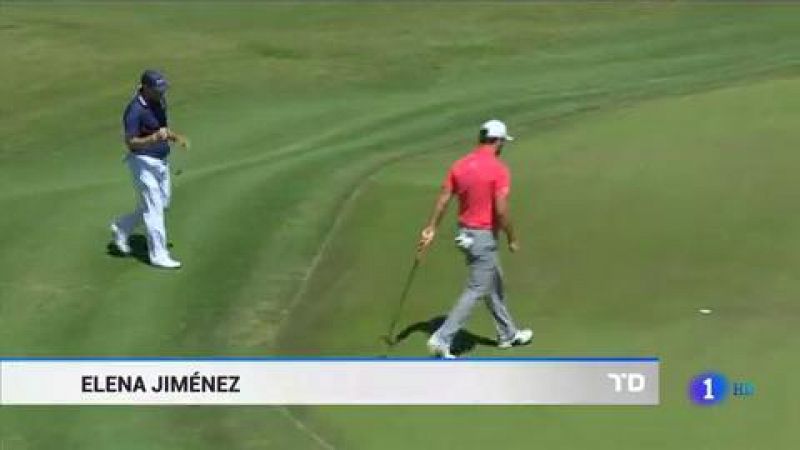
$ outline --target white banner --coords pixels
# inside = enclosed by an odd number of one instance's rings
[[[657,405],[659,401],[659,361],[654,358],[607,359],[577,358],[436,360],[432,359],[343,359],[337,358],[293,359],[268,358],[256,359],[228,358],[195,360],[178,358],[130,359],[0,359],[0,405],[355,405],[378,404],[397,405],[470,404],[562,404]]]

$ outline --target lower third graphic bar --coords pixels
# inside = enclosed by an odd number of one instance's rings
[[[659,405],[659,361],[655,358],[615,358],[470,359],[456,360],[410,359],[272,358],[185,359],[177,358],[129,359],[10,359],[0,360],[1,399],[3,405],[476,405]]]

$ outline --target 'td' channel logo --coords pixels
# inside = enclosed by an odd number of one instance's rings
[[[728,393],[728,382],[725,376],[719,373],[711,372],[706,372],[698,375],[691,379],[688,388],[689,399],[695,404],[707,406],[717,404],[723,401]]]

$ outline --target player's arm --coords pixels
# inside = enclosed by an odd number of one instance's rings
[[[508,170],[503,168],[495,182],[494,195],[494,208],[497,221],[500,228],[506,235],[508,241],[509,251],[516,252],[519,248],[517,237],[511,220],[509,202],[508,200],[510,192],[510,174]]]
[[[184,135],[174,132],[170,129],[166,129],[167,133],[167,139],[171,142],[175,142],[185,149],[189,150],[190,144],[188,138]]]
[[[513,252],[517,251],[519,247],[516,234],[510,217],[508,195],[497,195],[495,198],[495,205],[496,215],[500,228],[506,235],[508,242],[509,249]]]
[[[162,128],[154,133],[144,136],[131,136],[126,133],[125,142],[129,149],[134,152],[145,149],[158,142],[168,140],[169,138],[166,129]]]
[[[423,228],[418,245],[418,252],[423,252],[433,241],[438,226],[446,211],[452,196],[452,186],[447,182],[442,187],[434,205],[433,211],[426,226]]]

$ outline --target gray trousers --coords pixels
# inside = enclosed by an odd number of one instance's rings
[[[494,319],[498,338],[502,341],[511,340],[517,331],[507,307],[503,285],[503,276],[497,252],[497,241],[493,232],[489,230],[484,230],[461,228],[458,236],[466,236],[471,239],[471,246],[459,245],[460,249],[465,253],[469,274],[465,289],[445,321],[434,335],[442,344],[451,345],[454,337],[467,321],[476,302],[481,298],[485,298],[486,304]]]

